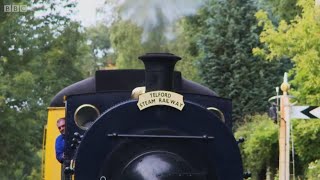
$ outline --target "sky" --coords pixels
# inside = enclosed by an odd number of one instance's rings
[[[75,18],[78,20],[82,21],[83,25],[86,26],[94,25],[97,20],[96,13],[96,8],[98,8],[103,2],[103,0],[77,0],[78,3],[77,8],[79,12]]]
[[[72,19],[79,21],[81,21],[83,25],[87,27],[90,26],[95,25],[98,20],[102,22],[101,14],[100,16],[100,20],[99,18],[96,14],[97,10],[97,8],[101,7],[105,7],[102,9],[107,9],[103,2],[106,0],[71,0],[70,2],[77,2],[76,10],[72,12],[74,12],[71,16],[67,14],[71,11],[63,8],[68,2],[62,3],[65,1],[61,0],[52,0],[53,4],[59,4],[58,8],[56,9],[55,9],[54,13],[58,13],[63,16],[68,16]],[[50,8],[51,4],[38,4],[34,3],[32,7],[40,7],[46,9],[42,11],[36,11],[35,16],[38,17],[44,16],[48,15],[53,12]],[[110,16],[110,12],[108,15],[108,13],[103,15],[104,16]]]

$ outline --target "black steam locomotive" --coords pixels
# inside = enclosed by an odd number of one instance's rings
[[[231,101],[217,96],[214,92],[200,85],[182,78],[180,72],[174,71],[175,63],[181,58],[172,54],[166,53],[149,53],[138,58],[145,63],[145,70],[117,70],[97,71],[95,76],[84,80],[67,87],[57,94],[52,102],[52,106],[60,106],[65,95],[66,119],[66,131],[65,166],[66,180],[72,176],[76,180],[209,180],[243,180],[243,170],[241,157],[237,142],[231,131],[232,122],[231,117]],[[178,94],[183,100],[172,99],[172,96]],[[150,97],[144,100],[140,97],[145,94]]]

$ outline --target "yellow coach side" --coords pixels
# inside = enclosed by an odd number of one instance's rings
[[[61,180],[61,164],[56,160],[55,151],[55,142],[56,138],[60,133],[56,126],[56,123],[59,118],[64,117],[65,117],[65,107],[49,107],[48,110],[48,116],[47,123],[44,129],[43,141],[42,170],[42,179],[45,180]]]

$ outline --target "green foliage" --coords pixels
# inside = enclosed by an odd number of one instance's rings
[[[296,17],[289,25],[285,21],[281,21],[278,27],[274,27],[272,23],[268,18],[266,13],[261,11],[255,15],[259,20],[259,24],[263,26],[263,31],[260,36],[260,40],[267,46],[267,49],[256,48],[254,51],[255,54],[264,56],[267,59],[272,60],[281,57],[287,57],[292,59],[295,64],[294,68],[289,72],[293,78],[291,82],[292,86],[292,92],[298,99],[301,104],[320,105],[320,58],[319,54],[320,50],[319,38],[320,30],[320,11],[319,7],[314,7],[314,1],[306,0],[301,0],[297,3],[302,7],[303,11],[301,17]]]
[[[319,160],[315,160],[315,161],[310,163],[308,167],[307,174],[306,172],[307,176],[307,179],[310,180],[315,180],[320,179],[320,160],[318,159]]]
[[[177,70],[182,72],[183,76],[188,79],[196,81],[200,81],[197,70],[196,61],[195,55],[191,54],[196,50],[192,50],[191,44],[195,43],[194,36],[190,31],[194,31],[193,28],[184,29],[184,27],[191,26],[183,21],[177,25],[177,29],[180,29],[176,33],[178,34],[176,39],[170,41],[166,41],[164,35],[160,34],[156,31],[151,32],[146,40],[142,42],[142,29],[138,27],[130,22],[119,21],[114,23],[110,30],[110,39],[111,43],[116,55],[116,66],[121,69],[130,69],[143,68],[143,63],[137,58],[145,53],[152,52],[170,52],[182,57],[182,61],[179,61],[176,67]]]
[[[253,2],[248,0],[232,1],[234,0],[220,1],[213,1],[209,2],[205,8],[206,13],[205,23],[201,33],[201,38],[199,44],[201,52],[200,71],[203,82],[222,97],[231,98],[233,101],[234,120],[240,120],[245,116],[257,112],[265,112],[268,106],[267,99],[274,94],[274,87],[280,84],[280,78],[284,67],[279,63],[272,62],[270,63],[263,60],[252,55],[252,48],[259,45],[258,35],[260,30],[257,26],[255,17],[256,9]]]
[[[296,7],[297,1],[298,0],[268,0],[270,1],[259,0],[260,4],[262,4],[262,9],[264,9],[270,11],[273,17],[277,19],[284,20],[288,22],[289,22],[301,13],[301,7],[297,6]]]
[[[44,7],[30,10],[24,13],[3,13],[1,10],[0,27],[0,69],[0,115],[1,119],[0,128],[2,131],[0,137],[0,179],[31,179],[39,177],[40,169],[40,157],[37,153],[41,147],[43,127],[47,116],[46,111],[52,97],[65,86],[83,78],[82,59],[81,57],[89,52],[82,50],[84,38],[83,34],[79,32],[79,24],[73,22],[68,18],[60,15],[53,10],[60,4],[48,4],[45,2],[39,1],[38,3]],[[47,16],[35,17],[34,13],[38,11],[44,11],[46,6],[50,6],[50,14]],[[74,7],[72,2],[64,1],[62,5],[66,5],[66,9]],[[15,3],[21,3],[31,6],[27,1],[15,1]],[[1,6],[5,3],[11,4],[13,2],[1,1]]]
[[[314,6],[315,1],[307,0],[298,0],[298,4],[302,11],[301,15],[296,17],[288,24],[285,20],[281,21],[278,26],[275,26],[269,18],[267,12],[259,11],[256,15],[260,26],[263,26],[263,31],[260,35],[260,41],[264,44],[266,48],[256,48],[253,50],[254,54],[258,55],[268,60],[277,60],[284,57],[292,59],[294,63],[294,68],[290,71],[291,79],[290,83],[292,87],[290,92],[298,99],[299,104],[314,105],[320,105],[320,55],[319,57],[320,49],[319,39],[320,29],[320,23],[319,19],[320,15],[320,8]],[[296,156],[298,161],[298,165],[301,166],[302,171],[306,170],[308,178],[313,179],[314,171],[308,168],[308,164],[311,162],[315,162],[310,166],[315,166],[316,161],[320,156],[318,149],[320,143],[319,138],[319,121],[307,120],[300,120],[298,121],[293,121],[293,130]]]
[[[183,76],[191,80],[195,81],[199,83],[203,83],[199,71],[199,60],[203,55],[198,44],[201,37],[202,33],[206,27],[205,25],[205,21],[209,13],[204,8],[200,8],[197,14],[183,18],[182,20],[178,22],[177,27],[177,36],[175,40],[170,42],[169,47],[170,51],[182,57],[182,61],[178,62],[177,66],[177,70],[183,71]],[[206,5],[209,6],[209,4]]]
[[[267,168],[270,168],[273,175],[277,174],[276,173],[278,153],[278,126],[274,124],[272,120],[266,115],[246,116],[245,123],[237,129],[235,135],[237,138],[241,137],[245,137],[245,142],[240,145],[241,152],[243,157],[244,167],[252,172],[252,179],[260,179],[261,173],[265,173]]]
[[[143,55],[144,51],[144,50],[141,43],[141,36],[142,30],[129,22],[127,22],[120,21],[115,23],[112,27],[110,31],[110,40],[113,48],[117,57],[116,60],[116,66],[121,69],[132,69],[143,68],[143,63],[137,58],[141,55]]]
[[[177,28],[177,35],[176,39],[170,42],[168,47],[170,51],[171,52],[179,56],[183,59],[177,63],[176,68],[177,70],[182,72],[183,76],[187,79],[198,82],[201,82],[198,70],[197,62],[198,50],[196,44],[196,42],[198,38],[198,33],[194,27],[198,27],[200,26],[195,26],[197,21],[200,19],[198,18],[188,17],[184,19],[183,19],[178,23]]]
[[[293,121],[293,132],[294,136],[295,151],[301,161],[303,169],[307,169],[308,168],[308,164],[318,159],[320,159],[320,150],[319,152],[320,141],[319,136],[320,138],[320,121],[318,120],[296,120],[298,121]]]
[[[89,56],[84,58],[88,59],[86,65],[85,63],[86,69],[90,69],[89,73],[90,75],[94,74],[96,70],[102,69],[108,65],[109,64],[115,64],[115,60],[111,59],[108,59],[109,55],[108,49],[109,50],[111,46],[111,44],[109,38],[109,29],[103,24],[98,24],[98,25],[90,27],[88,27],[85,31],[88,46],[84,46],[84,48],[88,47],[91,53],[87,55]]]

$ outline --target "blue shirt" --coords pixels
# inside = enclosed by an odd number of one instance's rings
[[[63,157],[65,142],[64,137],[61,133],[56,139],[55,147],[56,155],[56,159],[61,163],[63,163],[64,158]]]

